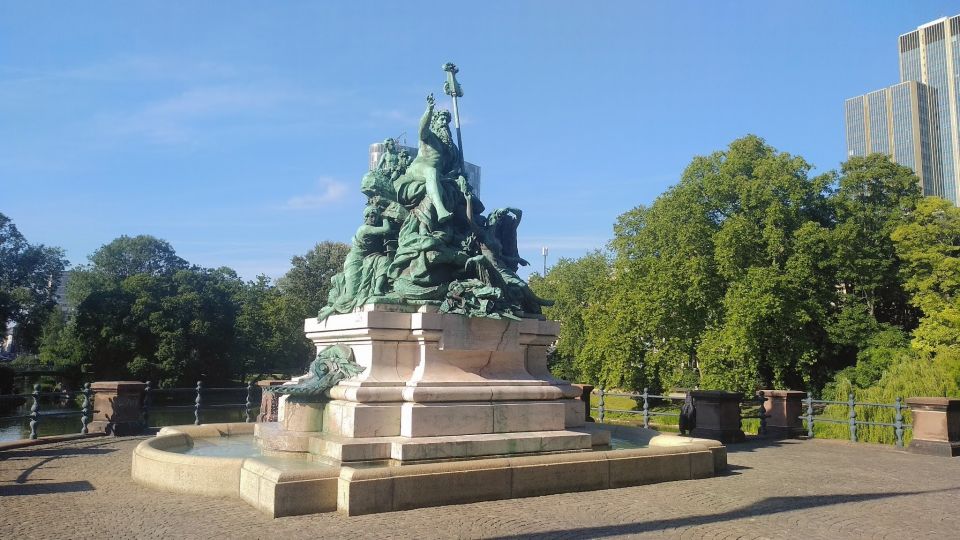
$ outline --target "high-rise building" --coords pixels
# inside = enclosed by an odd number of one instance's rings
[[[928,86],[914,81],[909,81],[846,100],[845,105],[847,152],[848,157],[879,153],[887,154],[897,163],[912,168],[919,178],[924,195],[933,195],[943,197],[941,176],[936,157],[936,109],[930,106],[930,92]]]
[[[884,89],[846,100],[845,107],[848,156],[860,156],[878,152],[890,155],[896,162],[914,169],[920,179],[924,194],[942,197],[956,204],[960,201],[960,137],[958,133],[958,109],[960,99],[960,15],[929,22],[899,37],[898,44],[901,83]]]
[[[960,143],[958,135],[958,106],[960,97],[957,86],[960,80],[960,15],[949,18],[945,17],[925,24],[910,32],[900,36],[898,42],[901,81],[918,81],[926,84],[930,88],[936,108],[938,139],[935,143],[941,169],[943,197],[957,203],[960,198]]]

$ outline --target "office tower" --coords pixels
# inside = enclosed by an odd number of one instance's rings
[[[928,85],[936,108],[938,139],[935,144],[941,169],[943,197],[957,203],[960,198],[960,141],[958,135],[958,90],[957,85],[960,80],[960,16],[946,17],[922,25],[915,30],[900,36],[898,42],[901,81],[918,81]]]
[[[943,197],[941,176],[936,158],[936,109],[930,106],[930,92],[928,86],[914,81],[909,81],[846,100],[845,105],[847,152],[848,157],[880,153],[890,155],[895,162],[913,169],[919,178],[924,195],[933,195]]]
[[[898,163],[913,168],[919,178],[924,194],[942,197],[956,204],[960,201],[960,137],[958,133],[958,109],[960,98],[960,16],[938,19],[900,36],[898,41],[900,77],[902,83],[846,100],[845,107],[848,157],[880,152],[889,155]]]

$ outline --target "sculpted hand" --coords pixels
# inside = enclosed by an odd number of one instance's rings
[[[428,108],[432,110],[434,108],[435,104],[435,99],[432,93],[427,96],[426,101]]]

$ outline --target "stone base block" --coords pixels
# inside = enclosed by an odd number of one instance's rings
[[[397,440],[391,443],[391,458],[401,462],[432,460],[444,460],[490,456],[579,451],[591,449],[591,435],[569,431],[548,431],[546,432],[529,432],[510,434],[492,434],[404,439]]]
[[[156,437],[143,441],[133,453],[132,474],[137,481],[150,486],[183,493],[240,498],[271,517],[334,511],[355,515],[443,505],[612,488],[677,480],[688,480],[715,475],[725,468],[725,448],[714,441],[660,435],[651,430],[595,424],[583,429],[542,434],[540,442],[525,449],[540,448],[534,453],[476,459],[449,458],[442,461],[399,465],[384,458],[381,463],[335,464],[267,457],[229,458],[183,454],[181,450],[194,444],[194,438],[226,437],[253,432],[251,423],[167,427]],[[642,448],[570,452],[574,447],[589,448],[595,431],[612,433],[617,439],[648,445]],[[514,451],[526,444],[520,434],[486,434],[449,437],[449,442],[465,440],[481,445],[484,441],[514,441]],[[383,444],[379,456],[389,455],[403,437],[376,438]],[[329,436],[327,441],[349,449],[347,442],[364,440]],[[314,449],[318,436],[310,440],[310,450]],[[403,450],[422,451],[411,447]]]
[[[287,397],[284,405],[281,423],[286,431],[297,432],[314,432],[323,430],[323,418],[325,403],[307,403],[293,402]]]
[[[340,468],[335,466],[322,466],[307,462],[292,462],[251,458],[245,460],[240,471],[239,488],[240,498],[271,517],[289,516],[334,511],[337,507],[337,493]]]
[[[386,437],[399,435],[401,422],[401,407],[399,403],[375,404],[363,404],[354,402],[335,400],[326,404],[323,419],[323,432],[346,437]]]
[[[612,488],[676,480],[686,480],[715,475],[714,456],[706,446],[689,444],[685,447],[643,448],[630,450],[602,451],[568,454],[538,455],[491,459],[458,461],[397,467],[355,468],[344,466],[341,470],[338,487],[338,511],[350,516],[434,506]]]
[[[398,439],[390,437],[372,438],[350,438],[330,434],[332,435],[316,435],[311,437],[309,445],[310,459],[322,461],[329,460],[335,460],[343,462],[370,461],[390,460],[392,440]]]
[[[563,401],[549,402],[435,403],[424,404],[416,403],[406,403],[402,406],[400,435],[407,437],[425,437],[493,433],[536,431],[556,431],[565,429],[566,410]]]
[[[909,452],[928,455],[933,455],[945,457],[955,457],[960,456],[960,442],[934,441],[921,440],[913,439],[907,448]]]

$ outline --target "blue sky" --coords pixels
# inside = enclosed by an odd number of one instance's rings
[[[550,246],[550,258],[575,257],[608,242],[617,215],[639,204],[647,204],[676,181],[692,157],[724,148],[733,139],[754,132],[782,151],[802,155],[820,171],[837,168],[844,155],[843,99],[898,82],[896,36],[935,18],[960,12],[957,2],[926,1],[536,2],[57,2],[0,0],[0,207],[30,241],[64,247],[72,263],[84,263],[91,252],[119,235],[150,234],[170,241],[182,257],[201,266],[231,266],[248,279],[262,273],[277,278],[288,270],[291,256],[304,253],[320,240],[348,241],[360,223],[364,198],[358,190],[369,144],[393,135],[414,134],[426,93],[442,94],[442,63],[453,60],[461,67],[463,136],[466,159],[482,166],[481,197],[488,208],[515,206],[525,210],[520,232],[521,254],[540,267],[539,247]]]

